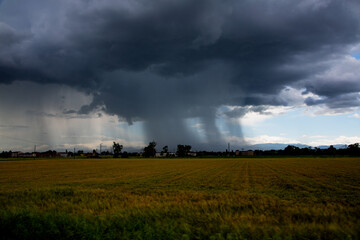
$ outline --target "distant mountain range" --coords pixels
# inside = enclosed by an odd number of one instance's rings
[[[295,146],[301,148],[306,148],[310,147],[314,148],[316,147],[321,149],[325,149],[329,148],[330,145],[313,146],[302,144],[291,144],[273,143],[266,143],[262,144],[257,144],[246,146],[238,150],[241,150],[282,150],[288,146],[289,145]],[[333,145],[336,149],[345,148],[347,148],[347,145],[341,144],[337,144],[339,145]]]
[[[295,146],[301,148],[306,148],[310,147],[314,148],[316,147],[322,149],[327,149],[331,145],[312,146],[304,144],[296,144],[274,143],[265,143],[263,144],[246,145],[238,146],[231,146],[231,151],[239,150],[243,151],[244,150],[283,150],[289,145]],[[192,150],[195,151],[215,151],[213,152],[219,151],[221,152],[226,151],[227,147],[226,145],[221,146],[217,145],[213,144],[215,145],[202,144],[202,145],[193,146]],[[143,149],[132,148],[134,149],[128,148],[130,149],[126,149],[126,151],[131,152],[141,152],[142,150]],[[336,149],[345,148],[347,148],[347,145],[341,144],[343,145],[333,145]],[[175,152],[176,148],[172,147],[169,151],[171,152]],[[158,148],[156,148],[160,153],[161,149],[159,146]]]

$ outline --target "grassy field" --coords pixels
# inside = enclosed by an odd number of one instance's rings
[[[6,239],[360,239],[360,158],[283,158],[277,159],[243,158],[236,159],[72,159],[0,161],[0,239]]]

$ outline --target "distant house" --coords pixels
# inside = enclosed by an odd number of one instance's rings
[[[155,157],[167,157],[169,153],[161,152],[156,152],[155,155]]]
[[[172,152],[168,152],[167,155],[169,157],[175,157],[176,155],[176,153]]]
[[[36,153],[36,156],[42,158],[51,158],[56,157],[58,156],[56,151],[52,151],[50,150],[46,152]]]
[[[22,153],[17,155],[19,156],[17,157],[24,158],[29,158],[36,157],[36,153]]]
[[[240,150],[236,150],[235,152],[235,156],[239,156],[240,154]]]
[[[87,153],[84,155],[88,158],[100,158],[98,153],[94,152],[92,153]]]
[[[176,154],[171,152],[163,153],[165,152],[157,152],[155,155],[155,157],[175,157]]]
[[[68,153],[66,152],[60,152],[57,154],[61,157],[68,157]]]
[[[195,157],[197,156],[197,153],[195,152],[190,152],[189,151],[188,156]]]
[[[11,152],[11,156],[12,158],[16,158],[19,157],[20,154],[21,156],[22,152]]]
[[[247,151],[241,151],[241,155],[244,156],[254,156],[254,151],[253,150],[249,150]]]

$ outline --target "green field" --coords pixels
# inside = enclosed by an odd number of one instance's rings
[[[250,158],[230,159],[82,159],[22,160],[0,161],[0,239],[360,239],[360,158],[286,158],[272,159]]]

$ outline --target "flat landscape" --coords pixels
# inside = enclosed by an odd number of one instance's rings
[[[0,238],[5,239],[360,239],[360,158],[309,158],[276,158],[175,159],[60,159],[0,160]]]

